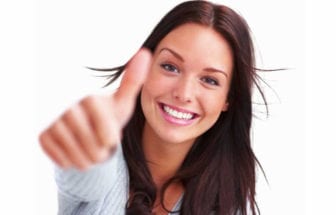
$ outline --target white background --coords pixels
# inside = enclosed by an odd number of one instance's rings
[[[14,1],[7,3],[0,3],[0,68],[1,72],[0,85],[1,106],[0,113],[0,154],[0,214],[32,214],[36,215],[57,214],[57,198],[53,175],[52,164],[41,151],[37,139],[39,132],[68,107],[82,97],[88,94],[113,91],[111,87],[101,90],[104,80],[93,76],[97,74],[87,70],[84,66],[109,67],[122,64],[132,56],[162,16],[177,3],[182,1],[121,1],[117,3],[110,1],[61,1]],[[330,23],[332,7],[321,2],[317,5],[307,1],[276,1],[258,0],[254,1],[233,0],[229,1],[216,1],[230,6],[243,15],[251,27],[255,41],[259,67],[268,69],[285,67],[289,70],[262,75],[276,93],[265,87],[270,105],[270,116],[266,119],[260,113],[261,119],[254,120],[253,141],[256,154],[264,168],[269,185],[260,173],[258,178],[257,197],[262,214],[270,215],[313,214],[328,214],[332,213],[333,195],[327,195],[335,191],[332,164],[334,160],[332,146],[335,142],[332,131],[334,118],[334,108],[332,92],[333,76],[327,75],[335,71],[333,52],[336,46],[332,43],[335,33],[327,30],[333,27]]]

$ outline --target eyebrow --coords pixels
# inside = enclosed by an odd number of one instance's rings
[[[228,75],[225,71],[214,68],[206,68],[203,70],[210,72],[218,72],[222,74],[227,78],[228,78]]]
[[[160,49],[159,53],[161,53],[163,51],[167,51],[169,52],[178,59],[183,62],[184,62],[184,60],[182,56],[173,50],[169,48],[164,48]],[[228,78],[228,74],[225,71],[218,69],[210,67],[208,67],[204,69],[205,71],[210,72],[218,72],[222,74],[227,78]]]
[[[160,53],[165,50],[169,52],[177,58],[183,62],[184,62],[184,61],[183,57],[176,52],[169,48],[163,48],[158,52]]]

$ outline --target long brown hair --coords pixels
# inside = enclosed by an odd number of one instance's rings
[[[250,211],[254,215],[259,211],[255,200],[256,170],[256,165],[259,164],[251,147],[250,134],[252,115],[252,90],[254,86],[258,87],[253,45],[248,25],[242,17],[230,8],[205,1],[188,1],[178,5],[165,15],[142,45],[154,52],[158,44],[169,32],[185,23],[196,23],[211,27],[222,35],[230,45],[234,55],[234,62],[233,75],[228,97],[229,107],[226,112],[222,112],[215,125],[202,135],[198,137],[175,176],[166,182],[160,195],[162,200],[165,189],[173,182],[179,181],[184,185],[185,191],[180,211],[184,215],[202,215],[209,214],[214,211],[218,214],[226,215],[239,214],[245,215]],[[151,214],[157,191],[148,167],[142,148],[141,140],[145,119],[138,96],[136,108],[131,119],[124,129],[122,144],[130,175],[130,189],[132,193],[126,207],[126,214]],[[121,75],[125,66],[109,69],[114,72],[110,77],[109,84]]]

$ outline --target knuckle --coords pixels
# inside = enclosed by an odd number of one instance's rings
[[[90,159],[93,163],[97,163],[101,161],[101,155],[100,157],[98,153],[91,153],[89,157],[90,157]]]
[[[110,150],[107,148],[105,147],[101,149],[96,152],[94,156],[95,156],[94,159],[96,163],[99,162],[101,162],[107,159],[108,155],[110,154]]]
[[[57,138],[59,134],[58,134],[59,132],[60,124],[59,120],[56,120],[48,129],[47,131],[49,135],[53,136],[51,137],[55,137]]]
[[[50,156],[50,154],[52,150],[51,151],[52,147],[51,144],[53,144],[52,142],[48,141],[47,137],[45,135],[41,135],[40,138],[40,143],[39,141],[40,146],[44,152],[45,153],[49,156]]]
[[[96,95],[90,95],[86,97],[81,100],[80,103],[81,105],[86,106],[91,104],[96,103],[97,99],[98,99]]]
[[[48,148],[48,147],[51,143],[51,137],[49,129],[45,131],[40,134],[38,138],[40,146],[44,149]]]
[[[47,143],[45,133],[42,133],[39,137],[39,143],[40,145],[43,150],[47,150],[46,149],[48,146],[48,141]]]
[[[61,119],[66,122],[68,122],[72,120],[74,116],[76,111],[76,107],[74,106],[70,108],[62,115]]]
[[[42,132],[40,135],[39,133],[38,139],[40,144],[44,144],[45,142],[46,131]]]
[[[100,161],[99,150],[99,148],[93,144],[87,143],[83,146],[82,145],[82,149],[87,159],[94,163],[96,163]]]

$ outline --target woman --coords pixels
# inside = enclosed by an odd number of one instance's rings
[[[116,71],[111,77],[111,83],[125,72],[119,89],[112,96],[89,96],[72,107],[40,135],[40,144],[51,159],[61,167],[56,169],[56,179],[59,189],[59,214],[174,214],[172,213],[197,215],[212,214],[254,214],[258,211],[255,200],[255,169],[257,162],[250,143],[250,133],[252,113],[252,87],[257,85],[253,48],[248,27],[244,19],[228,7],[204,1],[188,1],[177,6],[168,13],[159,23],[144,43],[142,49],[124,66],[107,70]]]

